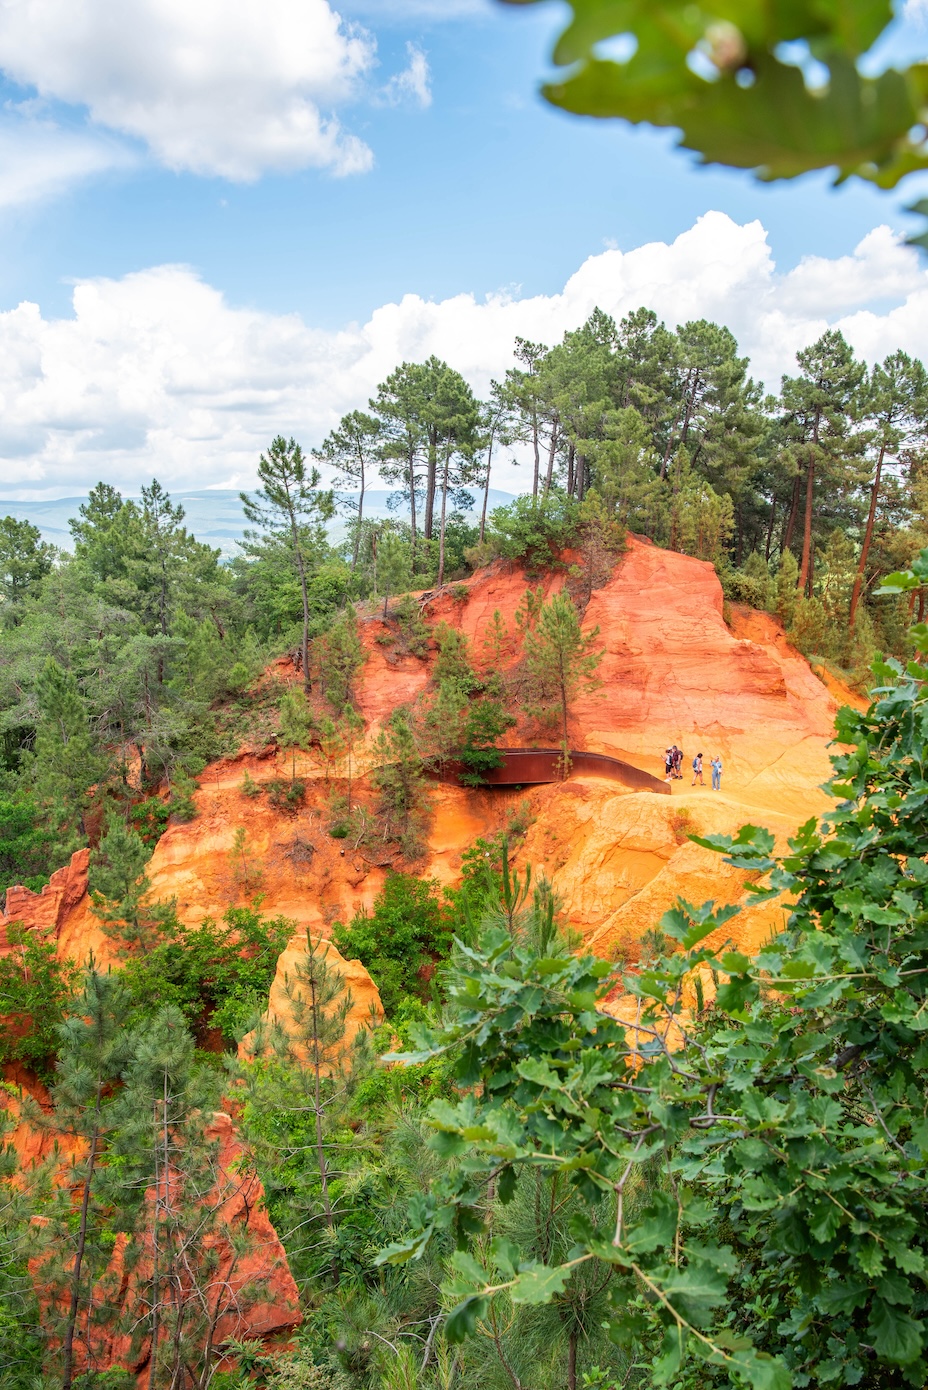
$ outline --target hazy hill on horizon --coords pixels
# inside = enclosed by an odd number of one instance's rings
[[[238,545],[247,526],[238,489],[203,489],[172,492],[172,499],[184,506],[186,527],[198,540],[219,549],[225,558],[238,554]],[[43,540],[65,550],[71,550],[70,519],[77,516],[80,505],[88,500],[86,495],[50,500],[29,501],[0,499],[0,516],[10,515],[19,520],[26,520],[39,528]],[[391,511],[387,504],[395,489],[369,489],[365,495],[364,515],[372,518],[403,517],[405,510]],[[514,495],[491,487],[489,497],[489,510],[512,502]],[[347,518],[341,511],[331,525],[332,534],[336,537],[344,530]],[[483,498],[474,489],[475,505],[472,514],[478,516]],[[336,497],[346,499],[356,494],[337,492]]]

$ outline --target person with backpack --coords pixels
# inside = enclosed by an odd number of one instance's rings
[[[694,773],[692,784],[694,787],[698,778],[700,785],[704,786],[703,769],[702,765],[703,761],[703,754],[699,753],[694,757],[692,765]]]
[[[721,788],[722,761],[721,754],[718,754],[711,760],[710,765],[712,772],[712,789],[717,790]]]
[[[665,781],[671,781],[673,776],[674,762],[672,748],[667,748],[664,755],[665,767]]]

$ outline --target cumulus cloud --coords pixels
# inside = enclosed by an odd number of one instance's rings
[[[50,320],[29,302],[0,315],[0,472],[6,497],[83,491],[101,477],[133,492],[153,474],[173,488],[249,484],[259,452],[274,434],[296,435],[307,447],[317,444],[345,411],[364,405],[380,380],[401,361],[438,354],[462,372],[481,395],[510,366],[515,335],[552,344],[599,306],[616,317],[645,304],[671,325],[704,316],[731,327],[757,376],[775,391],[781,374],[795,369],[794,353],[835,325],[871,363],[900,346],[928,361],[928,269],[887,227],[869,233],[850,257],[806,259],[787,273],[778,272],[764,230],[758,221],[741,226],[713,211],[670,243],[654,242],[626,252],[612,248],[590,257],[555,295],[462,294],[434,303],[414,294],[377,308],[365,323],[333,332],[315,329],[298,315],[277,315],[234,307],[186,266],[163,266],[115,280],[90,280],[75,286],[72,317]],[[520,474],[501,468],[497,482],[518,489]]]
[[[87,108],[94,122],[144,142],[160,162],[173,169],[248,181],[266,171],[318,166],[342,175],[370,168],[373,153],[361,139],[345,131],[333,113],[336,106],[354,99],[376,60],[376,43],[366,31],[345,23],[325,0],[108,0],[2,0],[0,7],[0,67],[8,77],[48,98]]]

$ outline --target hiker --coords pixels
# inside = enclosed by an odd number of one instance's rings
[[[674,744],[672,748],[673,758],[673,764],[674,774],[677,780],[682,780],[682,770],[683,752]]]
[[[712,772],[712,789],[717,790],[721,788],[722,762],[721,754],[717,754],[711,761],[710,765]]]
[[[671,781],[673,776],[673,769],[674,765],[672,748],[667,748],[664,755],[665,765],[665,781]]]
[[[692,765],[694,773],[693,780],[691,785],[695,786],[698,777],[700,785],[704,786],[703,769],[702,765],[703,761],[703,754],[699,753],[694,757]]]

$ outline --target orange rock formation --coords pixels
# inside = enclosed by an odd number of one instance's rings
[[[684,778],[666,799],[587,776],[522,792],[501,789],[473,791],[437,785],[427,860],[415,870],[444,884],[456,881],[462,852],[477,836],[494,834],[521,807],[532,821],[520,855],[555,876],[571,922],[599,949],[634,955],[635,944],[677,896],[739,898],[741,877],[686,839],[687,831],[730,832],[746,821],[768,825],[781,839],[827,803],[819,787],[829,773],[827,748],[839,697],[856,698],[833,683],[830,690],[788,643],[778,622],[768,615],[732,606],[724,619],[722,591],[712,566],[632,537],[609,582],[591,595],[584,628],[600,627],[602,688],[575,703],[570,726],[571,745],[612,754],[661,775],[663,749],[673,741],[685,750]],[[316,936],[327,936],[333,921],[371,907],[390,867],[325,832],[327,786],[317,764],[298,753],[297,772],[309,785],[305,807],[295,816],[282,816],[263,797],[248,798],[240,790],[246,771],[259,783],[289,773],[289,758],[264,750],[209,766],[200,779],[195,820],[167,828],[148,868],[155,896],[176,898],[180,919],[192,924],[242,898],[229,857],[236,830],[244,828],[250,857],[262,872],[263,912],[287,916]],[[425,605],[426,618],[459,627],[468,637],[478,667],[490,661],[483,641],[497,609],[510,630],[529,581],[519,567],[498,561],[453,592],[446,589]],[[11,889],[6,918],[55,927],[63,954],[106,956],[108,945],[81,889],[87,878],[85,851],[39,895]],[[377,617],[361,624],[368,657],[358,684],[358,700],[371,740],[397,704],[414,699],[429,687],[432,659],[398,655],[375,640],[385,630]],[[731,929],[746,947],[762,939],[781,920],[771,907],[735,920]],[[551,740],[523,720],[510,736],[512,745]],[[706,785],[692,788],[689,763],[699,750],[706,754]],[[718,752],[724,759],[722,791],[711,791],[707,759]],[[542,581],[547,595],[563,585],[562,571]],[[359,978],[351,984],[365,999],[372,988]]]

